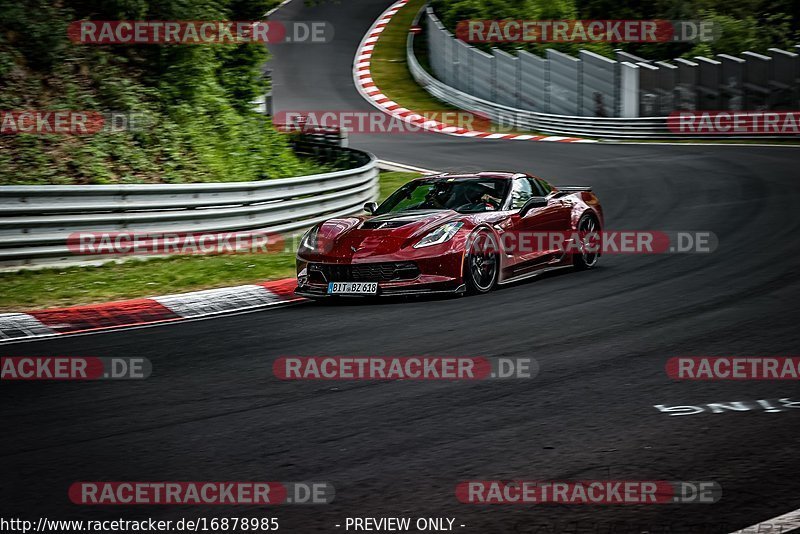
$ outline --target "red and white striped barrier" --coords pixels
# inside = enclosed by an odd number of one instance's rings
[[[428,131],[452,136],[491,139],[579,143],[593,143],[597,141],[574,137],[518,134],[508,134],[476,131],[458,127],[432,120],[401,106],[383,94],[380,88],[373,81],[370,68],[374,47],[380,36],[396,13],[407,4],[408,0],[399,0],[383,13],[371,27],[358,47],[353,70],[354,82],[362,96],[379,109],[390,115]]]
[[[305,300],[294,295],[296,280],[291,278],[262,283],[206,290],[188,293],[56,309],[49,309],[24,313],[10,313],[0,314],[0,342],[30,338],[46,337],[107,329],[178,321],[261,308]]]

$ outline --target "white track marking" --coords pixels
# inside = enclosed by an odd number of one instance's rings
[[[744,529],[736,531],[730,534],[787,534],[796,529],[800,529],[800,508],[793,511],[748,527]]]
[[[424,174],[438,174],[440,171],[426,169],[405,164],[401,163],[383,160],[378,160],[378,167],[381,169],[391,171],[398,171],[402,172],[406,171],[413,172],[418,172]]]
[[[261,286],[255,285],[244,285],[240,286],[228,287],[155,297],[151,299],[157,302],[183,318],[192,318],[206,315],[266,306],[284,300],[282,297]]]
[[[34,317],[25,313],[5,313],[0,315],[0,340],[5,340],[14,339],[16,333],[20,332],[25,334],[28,337],[44,336],[56,334],[56,333]]]
[[[136,325],[111,327],[105,329],[71,333],[56,333],[45,335],[40,335],[15,339],[0,339],[0,345],[41,341],[47,339],[108,334],[117,332],[121,330],[135,330],[149,328],[164,327],[187,324],[192,322],[216,319],[222,316],[229,317],[260,312],[266,310],[267,308],[286,307],[307,303],[308,299],[298,297],[291,299],[273,303],[256,308],[252,308],[230,312],[215,312],[200,316],[172,321],[167,321]]]
[[[278,10],[291,2],[293,0],[284,0],[282,3],[277,6],[266,13],[263,18],[267,18],[273,14]]]

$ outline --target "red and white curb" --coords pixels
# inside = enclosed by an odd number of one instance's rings
[[[257,309],[307,300],[294,295],[296,280],[292,278],[281,280],[171,295],[65,308],[40,310],[23,313],[0,313],[0,342],[87,332],[112,328],[127,327],[179,321]]]
[[[355,85],[359,92],[366,100],[385,113],[430,132],[460,137],[553,142],[580,143],[594,143],[598,141],[573,137],[518,134],[504,134],[470,130],[442,123],[435,120],[428,119],[417,113],[401,106],[384,95],[373,81],[370,68],[374,47],[381,34],[397,12],[407,4],[408,0],[399,0],[386,10],[371,27],[359,45],[354,63],[353,74]]]

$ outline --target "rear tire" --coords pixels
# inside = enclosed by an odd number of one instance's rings
[[[489,292],[496,286],[499,276],[500,258],[496,241],[493,235],[486,231],[480,231],[469,238],[464,265],[464,279],[468,294],[480,294]]]
[[[582,216],[578,223],[577,232],[581,241],[579,245],[581,251],[573,253],[572,257],[574,267],[578,270],[587,270],[596,266],[600,256],[600,247],[602,243],[600,236],[601,229],[597,218],[592,214],[587,213]]]

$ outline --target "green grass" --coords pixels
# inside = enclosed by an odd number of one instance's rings
[[[242,284],[258,281],[291,277],[294,273],[294,255],[290,253],[274,254],[256,254],[201,256],[188,256],[104,264],[96,267],[88,266],[35,270],[26,270],[10,273],[0,273],[0,311],[17,311],[27,309],[68,306],[115,300],[159,295]]]
[[[274,254],[240,254],[205,256],[186,256],[107,263],[99,266],[81,266],[0,273],[0,311],[4,312],[53,307],[60,307],[176,293],[236,285],[290,277],[295,275],[294,255],[295,243],[287,239],[287,251]],[[380,193],[381,200],[408,181],[420,175],[415,173],[387,172],[381,174]]]

